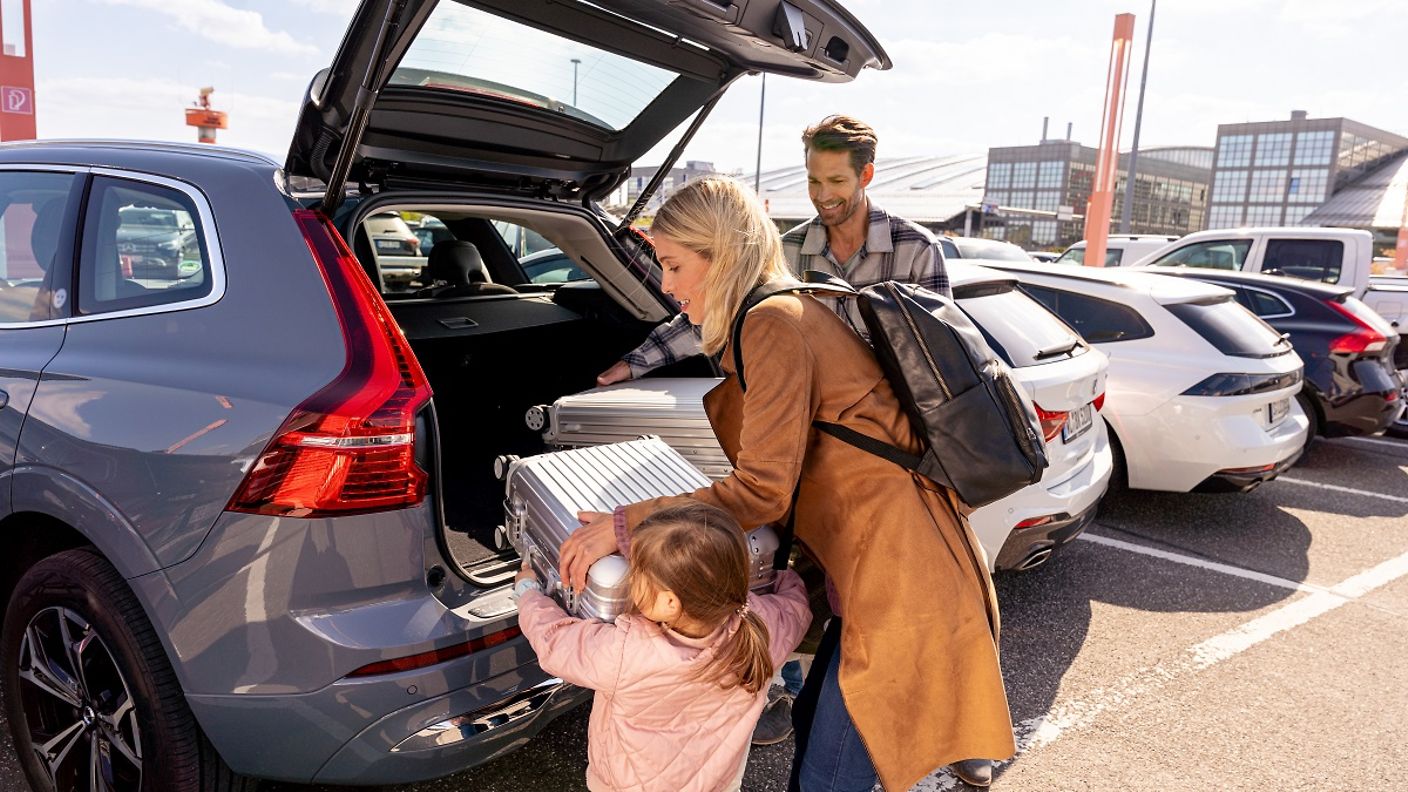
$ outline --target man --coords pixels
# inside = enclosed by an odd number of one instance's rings
[[[884,281],[911,282],[935,292],[952,296],[940,247],[928,230],[886,212],[869,199],[865,191],[874,178],[877,135],[866,123],[844,115],[832,115],[806,130],[802,135],[810,199],[818,215],[782,235],[784,254],[795,273],[816,270],[840,277],[858,289]],[[601,386],[641,376],[651,370],[700,353],[699,332],[682,314],[657,327],[642,344],[598,377]],[[802,671],[794,659],[781,669],[787,692],[767,705],[754,734],[754,744],[769,744],[783,741],[791,733],[791,703],[802,687]],[[853,299],[824,298],[830,306],[864,336],[866,328]],[[990,762],[971,759],[972,768],[954,768],[966,782],[985,786],[990,780]]]

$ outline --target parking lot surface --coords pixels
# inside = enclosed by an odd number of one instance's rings
[[[1408,747],[1401,738],[1408,724],[1408,645],[1408,443],[1379,438],[1319,441],[1300,465],[1278,480],[1241,496],[1127,492],[1108,497],[1090,531],[1036,571],[997,576],[1003,618],[1002,659],[1021,754],[1000,768],[992,789],[1063,790],[1330,790],[1399,788],[1408,772]],[[529,792],[584,789],[587,707],[563,717],[523,750],[447,779],[393,788],[398,792]],[[744,790],[784,790],[791,742],[752,751]],[[6,734],[0,781],[6,790],[25,790]],[[944,772],[919,784],[922,791],[965,788]],[[276,792],[331,792],[332,788],[269,783]]]

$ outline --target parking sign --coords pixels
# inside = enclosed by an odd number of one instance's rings
[[[26,87],[0,86],[0,108],[5,112],[19,114],[30,115],[34,114],[32,90]]]

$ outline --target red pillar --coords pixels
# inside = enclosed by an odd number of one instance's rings
[[[1116,15],[1107,76],[1105,108],[1101,126],[1101,137],[1092,192],[1085,214],[1085,231],[1087,244],[1084,259],[1086,266],[1104,266],[1118,158],[1119,136],[1122,123],[1123,100],[1131,49],[1135,17],[1131,13]]]
[[[36,138],[33,54],[33,44],[31,24],[31,0],[0,0],[0,141],[28,140]]]

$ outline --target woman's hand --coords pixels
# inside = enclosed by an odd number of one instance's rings
[[[583,524],[560,547],[560,574],[564,584],[579,592],[585,588],[588,568],[599,559],[617,551],[617,546],[612,513],[578,512],[578,518]]]

